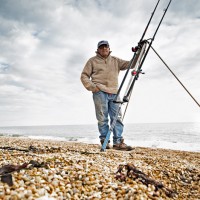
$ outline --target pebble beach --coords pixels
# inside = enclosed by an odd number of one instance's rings
[[[71,199],[76,200],[80,199],[87,200],[96,200],[100,199],[110,200],[114,199],[123,200],[144,200],[151,199],[156,200],[169,199],[196,200],[200,199],[200,152],[195,152],[179,151],[163,149],[135,147],[134,150],[125,152],[110,149],[105,152],[100,152],[100,145],[71,142],[44,140],[37,140],[25,138],[0,137],[0,173],[1,177],[0,186],[0,199],[5,200],[23,200],[27,199],[31,200],[35,199],[40,200],[57,200]]]

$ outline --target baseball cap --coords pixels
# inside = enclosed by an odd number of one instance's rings
[[[108,41],[104,40],[103,40],[99,42],[98,43],[97,48],[98,48],[102,45],[108,45],[109,47],[109,45]]]

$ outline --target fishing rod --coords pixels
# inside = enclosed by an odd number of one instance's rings
[[[144,55],[140,65],[137,70],[134,70],[132,74],[134,77],[132,83],[131,83],[129,88],[126,92],[123,98],[123,102],[128,102],[130,98],[130,95],[136,80],[138,80],[139,76],[142,72],[141,68],[151,47],[160,26],[169,7],[169,4],[170,6],[172,0],[170,0],[168,4],[166,9],[165,9],[162,17],[152,38],[148,39],[149,40],[144,40],[144,43],[148,43],[148,47],[146,51],[145,55]],[[150,42],[147,41],[150,40]]]
[[[134,47],[132,47],[132,50],[134,53],[127,70],[126,71],[126,72],[122,81],[118,90],[116,97],[113,102],[116,103],[122,103],[117,100],[123,86],[128,74],[130,69],[131,69],[132,66],[134,66],[134,61],[135,63],[137,59],[136,59],[139,54],[142,47],[143,42],[142,42],[145,35],[147,31],[152,19],[154,15],[158,5],[160,1],[161,0],[158,0],[154,9],[146,26],[144,31],[138,44],[138,46]]]
[[[131,48],[134,53],[124,77],[116,95],[115,99],[112,101],[115,103],[119,103],[119,105],[115,116],[111,124],[111,126],[107,134],[103,144],[101,148],[101,151],[105,151],[108,142],[110,138],[110,135],[114,128],[116,124],[121,108],[122,104],[129,101],[135,81],[138,79],[140,73],[143,73],[141,68],[152,44],[154,40],[158,30],[159,29],[165,15],[167,11],[172,0],[170,0],[168,4],[166,9],[165,9],[161,19],[152,38],[148,39],[148,40],[144,40],[144,37],[146,33],[152,19],[154,15],[160,0],[158,0],[156,5],[144,31],[140,40],[138,44],[138,46]],[[125,94],[122,101],[119,100],[119,95],[123,86],[129,71],[134,65],[135,67],[131,74],[132,76],[130,80]],[[150,44],[146,41],[150,40]],[[146,48],[147,44],[148,46],[147,51]]]

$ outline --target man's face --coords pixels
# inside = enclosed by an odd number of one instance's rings
[[[108,57],[110,50],[109,46],[105,44],[104,44],[100,46],[99,47],[97,50],[100,55],[105,58]]]

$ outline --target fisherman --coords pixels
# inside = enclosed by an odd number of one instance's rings
[[[103,144],[107,134],[109,130],[109,116],[110,118],[110,125],[115,117],[116,117],[119,104],[113,102],[116,96],[118,89],[118,76],[120,70],[125,70],[129,67],[129,62],[116,57],[112,56],[111,55],[110,47],[108,41],[103,40],[99,42],[98,41],[96,55],[88,60],[81,74],[81,80],[85,88],[93,93],[93,99],[95,107],[96,115],[98,122],[98,127],[100,134],[99,139],[100,137],[100,143]],[[118,150],[129,151],[133,149],[132,147],[125,144],[122,135],[124,126],[121,119],[121,113],[120,111],[118,116],[117,121],[113,130],[113,149]],[[110,140],[105,148],[110,150]]]

